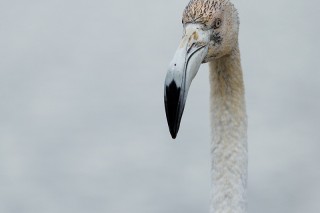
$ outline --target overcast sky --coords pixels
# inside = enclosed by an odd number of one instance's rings
[[[163,87],[166,70],[178,44],[182,32],[181,19],[182,12],[188,0],[171,1],[129,0],[116,1],[104,0],[6,1],[0,1],[0,212],[5,213],[129,213],[182,213],[209,212],[210,170],[209,91],[208,66],[203,64],[191,87],[177,141],[172,141],[167,126],[163,103]],[[259,213],[320,213],[320,112],[320,71],[319,67],[320,31],[320,0],[274,0],[263,1],[251,0],[238,0],[234,2],[238,9],[241,21],[239,38],[246,88],[246,95],[249,125],[249,211]]]

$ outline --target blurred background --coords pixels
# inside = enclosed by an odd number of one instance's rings
[[[170,1],[120,0],[75,0],[37,1],[5,0],[0,2],[0,213],[68,213],[73,212],[118,213],[209,212],[210,171],[209,86],[207,64],[202,66],[191,87],[177,140],[172,141],[167,126],[163,103],[163,86],[167,67],[178,45],[182,33],[181,18],[183,10],[189,0]],[[235,0],[240,16],[240,45],[246,88],[246,95],[249,124],[249,211],[262,213],[279,212],[302,213],[320,213],[320,112],[319,29],[320,4],[318,0],[301,1],[295,0],[271,0],[267,1]]]

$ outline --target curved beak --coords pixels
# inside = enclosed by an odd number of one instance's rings
[[[202,62],[207,54],[208,50],[208,46],[209,36],[208,32],[199,30],[201,28],[196,25],[186,26],[186,32],[182,39],[180,44],[169,66],[165,81],[164,94],[164,100],[167,119],[168,124],[171,135],[173,139],[175,139],[179,130],[181,120],[189,88],[193,79],[197,73]]]

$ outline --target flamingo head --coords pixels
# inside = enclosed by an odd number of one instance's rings
[[[227,0],[191,0],[184,10],[182,21],[183,27],[183,35],[180,43],[171,62],[165,79],[164,98],[167,120],[170,132],[173,139],[175,139],[179,130],[181,120],[189,89],[192,81],[196,75],[201,64],[217,59],[229,54],[237,45],[239,24],[237,12],[232,3]]]

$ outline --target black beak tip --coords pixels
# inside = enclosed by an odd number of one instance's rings
[[[170,128],[170,132],[172,139],[176,139],[176,138],[178,131],[173,130],[175,129]]]
[[[177,136],[179,130],[180,122],[184,106],[183,105],[183,101],[181,101],[181,88],[177,86],[176,82],[173,80],[170,84],[165,86],[165,94],[164,98],[166,114],[168,124],[170,133],[174,140]]]

